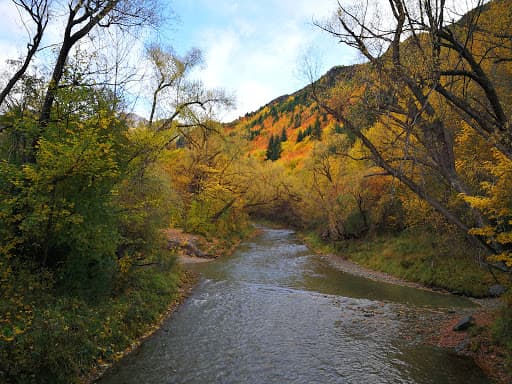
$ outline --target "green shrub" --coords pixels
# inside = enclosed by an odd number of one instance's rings
[[[95,299],[57,292],[50,275],[44,283],[40,278],[23,269],[13,270],[7,274],[4,267],[1,288],[5,288],[0,306],[0,383],[76,383],[98,363],[111,362],[119,358],[121,352],[142,335],[157,321],[177,295],[178,271],[174,266],[173,257],[168,257],[167,262],[153,268],[135,268],[129,274],[128,283],[123,286],[116,295],[102,296]]]
[[[512,372],[512,296],[508,295],[505,299],[505,304],[499,316],[493,324],[491,329],[493,341],[504,348],[506,353],[506,362],[509,372]]]

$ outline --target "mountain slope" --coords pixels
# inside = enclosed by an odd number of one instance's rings
[[[231,136],[238,136],[249,140],[248,153],[261,159],[265,159],[268,146],[272,136],[281,138],[284,130],[286,140],[281,142],[282,151],[279,161],[293,167],[300,165],[305,158],[311,153],[315,142],[320,141],[325,135],[336,134],[344,134],[345,132],[335,120],[320,108],[314,97],[315,85],[329,88],[341,81],[349,81],[359,65],[353,66],[337,66],[332,68],[316,82],[301,89],[290,95],[283,95],[271,101],[256,111],[248,114],[226,125],[226,132]]]

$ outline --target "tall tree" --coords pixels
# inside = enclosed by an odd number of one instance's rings
[[[156,2],[152,0],[133,1],[127,0],[69,0],[66,5],[67,11],[63,37],[57,57],[45,95],[39,118],[40,130],[44,131],[50,120],[51,111],[63,76],[67,60],[74,46],[96,27],[106,28],[116,26],[123,28],[129,28],[153,23],[157,18],[157,11]],[[34,146],[35,146],[39,137],[35,137]]]
[[[34,24],[35,28],[35,32],[29,44],[27,44],[27,52],[25,57],[21,62],[20,60],[21,65],[18,70],[14,73],[0,93],[0,106],[1,106],[18,81],[20,80],[27,70],[35,54],[39,48],[49,20],[49,0],[12,0],[14,4],[28,15]]]
[[[272,135],[269,141],[266,152],[266,159],[268,160],[275,161],[279,159],[281,155],[282,149],[280,136],[278,135]]]
[[[475,131],[508,158],[511,154],[511,129],[504,94],[498,92],[496,72],[507,73],[507,64],[511,59],[510,23],[499,31],[486,28],[482,21],[493,7],[510,10],[506,1],[496,1],[484,6],[484,1],[478,1],[475,8],[455,24],[447,17],[448,9],[444,1],[416,0],[389,0],[388,9],[392,21],[387,25],[379,25],[378,20],[389,20],[381,16],[384,9],[375,9],[376,19],[370,22],[368,4],[350,10],[340,5],[334,22],[318,25],[342,42],[357,49],[369,62],[361,72],[362,88],[358,90],[339,87],[330,104],[322,103],[328,111],[363,143],[375,163],[407,186],[453,224],[468,234],[472,226],[483,227],[487,221],[478,207],[469,208],[473,218],[469,220],[450,209],[445,200],[408,170],[422,168],[431,171],[456,193],[471,196],[472,190],[462,178],[457,169],[454,149],[453,126],[447,119],[449,112],[445,107],[447,101]],[[376,122],[390,133],[389,147],[384,148],[381,140],[371,136],[366,129]],[[488,241],[478,236],[469,235],[473,241],[491,252],[501,251],[494,240]]]

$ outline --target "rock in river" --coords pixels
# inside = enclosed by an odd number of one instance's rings
[[[453,331],[461,331],[466,329],[472,325],[474,320],[475,319],[471,316],[467,316],[462,319],[453,327]]]

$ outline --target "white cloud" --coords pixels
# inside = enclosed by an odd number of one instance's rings
[[[314,1],[304,0],[265,0],[260,2],[241,5],[237,6],[238,13],[224,26],[210,26],[197,32],[201,47],[205,53],[207,69],[198,75],[208,87],[222,87],[237,94],[237,108],[226,115],[226,119],[232,119],[256,109],[282,94],[294,92],[305,85],[307,80],[297,75],[297,68],[305,52],[330,55],[337,49],[336,43],[312,24],[313,18],[324,18],[335,9],[335,2],[331,0]],[[226,19],[233,16],[232,0],[215,1],[216,12],[220,12]],[[324,72],[333,65],[332,60],[326,60],[328,65],[320,70]],[[211,0],[205,0],[211,5]]]
[[[305,52],[312,52],[323,57],[317,60],[324,63],[319,74],[335,64],[348,63],[343,57],[343,50],[328,36],[312,25],[313,18],[320,19],[328,16],[336,7],[336,0],[263,0],[256,2],[245,0],[197,0],[181,3],[182,10],[181,21],[187,32],[179,36],[170,32],[168,42],[173,41],[178,52],[183,53],[192,47],[197,46],[203,50],[207,68],[193,75],[200,78],[207,87],[222,88],[237,95],[237,108],[225,115],[224,119],[229,120],[256,109],[282,94],[293,92],[306,84],[307,80],[297,75],[297,68]],[[28,38],[19,21],[19,16],[11,1],[0,0],[0,14],[8,16],[5,23],[0,24],[0,61],[22,55]],[[62,24],[55,21],[50,24],[44,44],[55,43],[60,40]],[[41,61],[52,62],[52,52],[48,50],[39,55]],[[147,107],[135,105],[135,109],[142,112]],[[139,102],[144,105],[144,95],[140,94]],[[132,51],[141,51],[142,47],[134,46]],[[137,91],[132,90],[134,100]],[[340,52],[338,61],[335,52]]]

